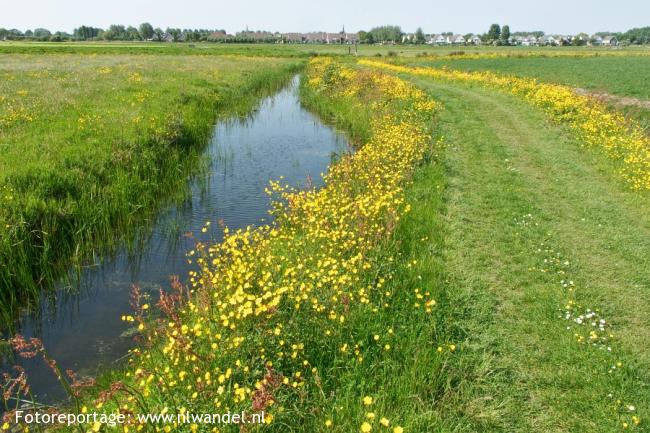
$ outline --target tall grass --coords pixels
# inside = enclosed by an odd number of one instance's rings
[[[210,137],[215,119],[220,116],[242,116],[249,112],[262,94],[276,90],[300,67],[300,62],[272,59],[228,58],[191,56],[171,59],[152,56],[90,56],[72,55],[36,56],[4,56],[0,74],[4,79],[0,85],[0,103],[4,109],[0,117],[0,140],[7,149],[0,156],[0,220],[3,230],[0,236],[0,319],[9,324],[18,306],[28,306],[37,299],[41,288],[50,286],[65,273],[70,263],[80,264],[89,257],[111,252],[126,239],[134,239],[141,235],[143,223],[152,218],[161,203],[186,192],[187,180],[201,163],[202,149]]]

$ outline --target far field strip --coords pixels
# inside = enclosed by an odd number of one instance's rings
[[[646,109],[650,109],[650,99],[643,99],[614,95],[606,92],[590,91],[580,87],[575,88],[577,94],[591,96],[604,102],[612,104],[619,107],[626,107],[631,106]]]
[[[511,74],[524,77],[533,77],[544,82],[559,83],[574,87],[580,87],[592,91],[605,91],[614,95],[630,97],[646,100],[650,99],[650,89],[645,82],[644,78],[650,76],[650,56],[621,55],[616,57],[596,56],[587,57],[583,56],[545,57],[503,57],[470,59],[456,58],[424,58],[398,59],[402,62],[415,66],[446,67],[450,69],[469,71],[488,71]]]
[[[525,54],[508,56],[491,56],[487,54],[475,56],[468,51],[465,56],[450,56],[411,58],[400,58],[398,62],[415,66],[446,67],[450,69],[469,71],[490,71],[515,75],[522,77],[532,77],[547,83],[560,83],[597,97],[601,96],[603,101],[620,110],[628,116],[640,122],[647,130],[650,125],[650,88],[646,77],[650,76],[650,55],[633,55],[630,51],[624,56],[622,52],[616,56],[598,52],[590,56],[577,54],[552,57],[530,56]]]
[[[581,149],[565,130],[549,123],[542,113],[515,98],[495,91],[412,77],[413,82],[425,89],[445,107],[440,116],[441,132],[447,139],[446,246],[445,258],[452,286],[449,291],[457,300],[456,314],[468,333],[460,355],[476,365],[476,378],[458,389],[457,431],[577,432],[582,431],[617,431],[627,426],[645,431],[647,424],[634,424],[648,412],[650,354],[646,349],[650,341],[650,267],[647,262],[650,243],[649,196],[635,193],[614,180],[610,163]],[[599,309],[598,317],[606,321],[605,343],[594,346],[588,335],[591,328],[579,325],[574,319],[588,309]],[[566,303],[574,299],[572,318],[566,321]],[[564,287],[559,271],[572,280],[571,291]],[[556,258],[560,253],[559,266],[548,264]],[[587,335],[582,341],[575,334]]]

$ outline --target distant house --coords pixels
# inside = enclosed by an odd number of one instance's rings
[[[215,31],[210,34],[209,39],[212,40],[217,41],[224,40],[228,38],[228,36],[225,31]]]
[[[464,44],[466,43],[466,39],[461,35],[453,35],[451,38],[451,43],[454,44]]]
[[[282,35],[282,39],[286,42],[291,43],[303,43],[305,40],[305,36],[301,33],[286,33]]]
[[[558,38],[555,36],[549,35],[545,35],[539,40],[539,44],[542,45],[546,45],[555,46],[560,44]]]
[[[618,46],[619,42],[617,38],[615,36],[609,35],[602,38],[602,45],[607,46]]]
[[[533,35],[527,35],[522,38],[521,43],[522,46],[534,46],[538,44],[538,38]]]
[[[174,38],[169,32],[165,32],[165,34],[163,35],[161,40],[164,42],[174,42]]]
[[[415,34],[413,33],[407,33],[402,36],[402,43],[408,43],[415,42],[416,38]]]
[[[326,41],[324,41],[328,44],[337,44],[341,43],[344,36],[345,35],[343,35],[339,33],[327,33],[326,36]]]
[[[311,32],[304,35],[304,39],[306,43],[323,43],[325,39],[325,34],[322,32]]]
[[[480,45],[482,44],[482,40],[481,39],[478,35],[472,34],[467,38],[466,42],[475,45]]]
[[[441,34],[437,35],[433,35],[430,43],[432,44],[441,45],[445,45],[450,43],[450,41],[449,37]]]
[[[590,45],[599,46],[603,44],[603,38],[597,35],[592,35],[590,39]]]
[[[346,33],[345,36],[345,42],[349,44],[355,44],[359,43],[359,38],[357,33]]]

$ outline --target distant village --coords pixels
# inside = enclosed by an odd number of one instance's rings
[[[232,35],[221,31],[212,33],[210,39],[217,41],[239,41],[304,44],[351,44],[366,43],[361,38],[359,33],[349,33],[342,31],[337,33],[317,32],[300,33],[296,32],[285,33],[262,31],[242,31]],[[619,46],[619,41],[615,35],[593,35],[589,36],[585,34],[573,35],[547,35],[537,36],[531,35],[511,35],[507,40],[507,45],[526,46],[552,46],[575,45],[576,37],[581,41],[580,45],[595,46]],[[430,45],[482,45],[492,43],[486,38],[476,34],[463,34],[425,34],[423,43]],[[399,40],[377,41],[373,43],[388,44],[400,44],[419,43],[415,33],[404,33]],[[173,35],[166,34],[164,39],[169,42],[174,41]]]
[[[516,36],[511,36],[507,39],[508,45],[529,46],[552,46],[575,45],[574,39],[577,38],[581,40],[581,45],[596,46],[617,46],[619,43],[618,39],[612,35],[603,36],[595,35],[590,36],[584,35],[545,35],[538,37],[534,35],[528,35],[522,36],[518,35]],[[457,34],[455,35],[435,34],[426,36],[426,43],[432,45],[481,45],[488,43],[480,36],[475,34],[463,35]],[[405,34],[402,39],[402,43],[408,43],[415,40],[415,34]]]
[[[604,32],[590,35],[583,33],[572,35],[545,34],[541,31],[529,32],[515,32],[511,34],[508,26],[492,25],[489,31],[483,34],[455,34],[451,32],[428,34],[419,29],[414,33],[404,33],[399,26],[384,26],[376,27],[368,31],[346,32],[344,26],[340,32],[275,32],[245,29],[232,35],[223,30],[169,28],[163,30],[148,23],[142,23],[139,27],[119,25],[112,25],[106,29],[89,26],[81,26],[70,33],[59,31],[54,33],[42,28],[24,31],[0,28],[0,40],[69,41],[91,41],[96,40],[119,41],[194,42],[241,43],[312,44],[380,44],[384,45],[401,44],[416,44],[442,46],[494,45],[531,46],[563,46],[570,45],[601,46],[614,47],[619,45],[640,44],[650,44],[650,27],[629,30],[624,33],[610,33]]]

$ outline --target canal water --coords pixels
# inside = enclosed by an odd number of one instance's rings
[[[157,301],[159,289],[169,289],[169,276],[178,274],[183,282],[192,266],[187,263],[186,254],[197,241],[219,240],[220,232],[217,222],[222,221],[231,229],[268,222],[269,199],[264,190],[270,181],[283,177],[285,182],[293,186],[306,186],[310,177],[315,186],[322,184],[322,177],[333,157],[349,150],[346,139],[301,106],[298,95],[299,77],[295,76],[288,87],[271,97],[265,98],[249,118],[219,122],[214,128],[213,137],[206,151],[211,162],[207,177],[192,181],[190,198],[181,205],[171,205],[159,213],[151,235],[136,252],[123,250],[113,257],[81,271],[80,291],[59,290],[53,302],[42,304],[40,318],[23,317],[17,331],[24,335],[41,338],[50,356],[57,360],[62,370],[71,369],[82,375],[94,376],[100,367],[108,367],[125,355],[133,344],[128,325],[120,317],[130,313],[129,298],[131,284],[137,284]],[[40,360],[19,360],[26,369],[37,401],[44,403],[56,402],[65,396],[52,373]],[[202,234],[201,229],[209,220],[213,230]]]

